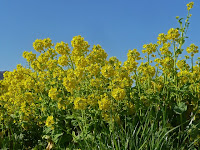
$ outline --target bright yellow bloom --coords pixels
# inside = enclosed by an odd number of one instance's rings
[[[77,83],[78,83],[78,81],[76,77],[75,73],[73,69],[68,69],[67,72],[67,77],[64,77],[63,80],[63,84],[67,90],[67,91],[72,93],[75,88]]]
[[[49,48],[46,52],[49,57],[53,59],[56,55],[57,57],[57,55],[56,51],[52,48]]]
[[[177,74],[179,78],[180,82],[181,85],[182,83],[182,85],[191,80],[191,76],[192,74],[187,70],[182,71],[182,69],[179,73],[178,71],[178,74]]]
[[[70,50],[70,49],[67,43],[64,43],[62,40],[61,42],[56,44],[55,49],[57,53],[61,55],[65,55],[69,54]]]
[[[178,60],[176,64],[181,71],[184,70],[188,70],[189,69],[189,65],[185,63],[187,62],[184,60]]]
[[[199,52],[198,48],[199,47],[193,44],[192,43],[189,47],[187,47],[186,51],[189,53],[193,53],[191,55],[193,58],[194,54],[194,53],[198,53]]]
[[[32,103],[33,101],[33,96],[31,92],[26,92],[24,95],[24,100],[25,98],[27,102]]]
[[[23,53],[23,57],[28,61],[26,62],[31,62],[36,59],[36,54],[34,54],[31,52],[24,51]]]
[[[102,75],[106,78],[110,78],[110,77],[114,76],[115,71],[113,67],[114,66],[108,65],[106,65],[102,67],[101,71]]]
[[[99,107],[100,110],[104,110],[105,111],[109,110],[111,106],[111,102],[107,95],[105,93],[104,96],[101,100],[102,101],[98,101]]]
[[[144,44],[143,47],[145,50],[142,50],[143,53],[147,53],[149,55],[153,53],[154,52],[156,52],[157,48],[158,45],[156,44],[149,43],[151,44]]]
[[[172,55],[171,51],[169,49],[171,45],[170,43],[164,43],[162,47],[160,49],[162,55]]]
[[[143,61],[140,66],[138,68],[138,72],[141,73],[146,77],[148,76],[153,77],[155,74],[155,67],[154,67],[150,65],[149,66],[147,61],[147,63],[143,63]]]
[[[53,124],[55,123],[54,120],[53,116],[48,116],[46,120],[45,126],[46,124],[46,126],[52,128],[50,129],[54,129]]]
[[[36,39],[34,43],[33,41],[33,47],[36,51],[42,53],[40,52],[44,51],[44,45],[43,40],[39,39],[37,39],[37,41]]]
[[[119,61],[116,57],[115,55],[114,57],[110,57],[108,63],[108,64],[112,65],[115,69],[119,69],[121,66],[121,61]]]
[[[79,80],[81,80],[84,75],[85,68],[79,67],[77,67],[74,71],[74,73]]]
[[[58,93],[57,88],[50,87],[52,88],[50,89],[48,95],[51,99],[56,100],[57,98]]]
[[[129,73],[130,73],[136,70],[138,62],[137,64],[136,60],[140,60],[141,59],[140,54],[137,50],[138,49],[132,49],[134,50],[129,50],[127,56],[128,57],[126,61],[124,62],[123,66],[128,72]]]
[[[95,78],[90,80],[91,83],[90,83],[92,87],[100,88],[101,86],[101,80],[99,78]]]
[[[172,28],[170,29],[169,30],[167,36],[168,39],[170,40],[174,40],[178,38],[180,36],[179,31],[180,30]]]
[[[113,98],[115,98],[117,100],[123,100],[124,99],[126,95],[126,91],[125,90],[120,88],[115,88],[117,89],[113,89],[112,94]]]
[[[161,33],[159,34],[157,40],[158,38],[158,42],[156,42],[160,45],[165,43],[166,41],[167,43],[168,38],[167,40],[167,35],[163,34],[165,33]]]
[[[87,102],[85,98],[77,97],[74,101],[74,109],[85,110],[87,107]]]
[[[87,71],[89,72],[91,76],[95,76],[100,73],[100,66],[97,64],[91,64],[91,65],[87,67]]]
[[[79,35],[74,37],[73,38],[71,42],[72,48],[73,46],[72,55],[72,60],[75,60],[77,57],[84,56],[88,53],[86,52],[89,52],[89,49],[88,49],[90,46],[87,41],[83,40],[85,39]]]
[[[44,48],[51,48],[52,45],[53,47],[52,40],[49,38],[45,39],[43,39]]]
[[[58,62],[59,65],[63,66],[67,66],[69,61],[68,58],[68,56],[66,55],[61,55],[63,56],[59,57]]]
[[[160,63],[161,59],[160,61],[160,58],[157,58],[153,61],[159,63]]]
[[[58,61],[55,59],[51,59],[45,64],[47,65],[47,69],[51,71],[55,69],[57,67]]]
[[[141,59],[140,54],[137,50],[138,49],[132,49],[134,50],[129,50],[127,55],[128,59],[132,59],[131,58],[135,60],[140,60]]]
[[[87,63],[89,64],[93,64],[98,63],[102,66],[105,62],[108,55],[105,51],[100,45],[94,45],[91,52],[86,56]]]
[[[76,58],[75,56],[73,60],[77,68],[78,67],[85,67],[87,64],[86,58],[83,56],[76,56]]]
[[[43,53],[39,56],[38,56],[37,60],[42,64],[44,64],[49,60],[50,56],[48,53]]]
[[[186,5],[187,7],[187,9],[188,11],[193,8],[194,2],[191,2]]]
[[[99,98],[100,100],[100,96],[94,94],[90,94],[87,98],[87,103],[91,106],[96,106],[98,103]]]
[[[173,65],[173,58],[171,57],[165,57],[165,58],[161,60],[160,64],[165,68],[169,68],[169,69],[174,67],[172,67]]]

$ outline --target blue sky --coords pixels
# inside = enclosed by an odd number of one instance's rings
[[[27,65],[22,56],[23,51],[33,51],[32,43],[37,39],[51,38],[54,44],[55,43],[62,41],[66,42],[70,44],[73,36],[80,35],[84,37],[87,42],[92,46],[99,43],[108,54],[109,57],[116,56],[120,61],[124,62],[126,59],[128,50],[136,48],[141,52],[143,44],[156,43],[158,34],[161,33],[167,33],[168,29],[179,27],[175,16],[186,17],[187,11],[186,4],[191,1],[185,0],[107,0],[37,0],[0,0],[0,17],[1,21],[0,26],[0,71],[6,70],[11,71],[16,68],[17,64]],[[190,27],[188,31],[189,40],[187,38],[186,47],[193,43],[200,47],[200,0],[194,0],[194,7],[191,11],[192,15]]]

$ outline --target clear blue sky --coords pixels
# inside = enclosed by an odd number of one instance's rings
[[[55,43],[62,41],[70,43],[73,36],[80,35],[84,37],[92,47],[95,44],[100,44],[108,54],[108,57],[115,56],[122,62],[126,60],[128,50],[136,48],[141,52],[143,44],[154,43],[157,41],[157,35],[160,33],[167,33],[168,29],[179,27],[175,16],[186,17],[187,11],[186,4],[191,1],[185,0],[0,0],[0,70],[11,70],[15,69],[17,64],[27,65],[22,56],[23,51],[33,51],[32,43],[37,39],[41,39],[49,37]],[[195,5],[191,11],[192,15],[190,27],[188,34],[189,38],[186,44],[188,45],[194,43],[200,47],[200,0],[194,0]]]

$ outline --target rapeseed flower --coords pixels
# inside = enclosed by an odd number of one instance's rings
[[[85,98],[77,97],[74,101],[74,109],[83,110],[85,110],[87,106],[87,102]]]
[[[53,116],[48,116],[46,120],[45,126],[46,124],[46,126],[52,128],[50,129],[54,129],[53,125],[55,122]]]
[[[188,11],[193,8],[194,2],[191,2],[186,5],[187,7],[187,9]]]
[[[167,37],[169,40],[174,40],[178,38],[180,36],[179,31],[180,30],[172,28],[168,30]]]
[[[51,99],[56,100],[57,98],[58,93],[57,88],[50,87],[52,88],[50,89],[48,95]]]
[[[113,89],[112,94],[113,98],[117,100],[123,100],[124,99],[126,95],[126,91],[124,89],[117,87],[119,88]]]

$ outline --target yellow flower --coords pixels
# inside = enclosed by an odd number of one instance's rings
[[[113,98],[115,98],[117,100],[123,100],[124,99],[126,95],[126,91],[125,90],[118,87],[119,88],[113,89],[112,94]]]
[[[43,40],[39,39],[37,39],[37,41],[36,39],[34,43],[33,41],[33,47],[36,51],[42,53],[40,52],[44,51],[44,45]]]
[[[140,66],[138,68],[138,72],[141,73],[146,77],[148,76],[153,77],[155,74],[155,67],[154,67],[150,65],[148,65],[148,62],[144,63],[142,62]]]
[[[96,106],[98,101],[100,98],[100,96],[94,94],[90,94],[87,98],[87,103],[91,106]]]
[[[99,107],[100,110],[104,110],[105,111],[109,110],[111,106],[111,102],[107,95],[105,93],[104,96],[101,100],[102,101],[98,101]]]
[[[92,87],[100,88],[101,86],[101,80],[98,78],[94,78],[96,79],[91,79],[90,82],[92,83],[90,83]]]
[[[127,73],[131,73],[131,72],[136,70],[137,68],[138,63],[136,62],[134,58],[128,58],[128,60],[124,62],[124,63],[123,67],[129,72]]]
[[[173,54],[169,51],[169,47],[172,45],[169,43],[164,43],[162,47],[160,49],[162,55],[170,55]]]
[[[73,60],[77,68],[78,67],[85,67],[87,64],[86,58],[83,56],[76,56],[76,58],[75,56]]]
[[[198,48],[199,47],[193,44],[192,44],[188,47],[187,47],[186,51],[189,53],[191,53],[191,57],[195,56],[194,55],[194,53],[198,53],[199,52]]]
[[[140,54],[137,50],[138,49],[132,49],[134,50],[129,50],[127,55],[128,59],[132,59],[131,58],[135,60],[140,60],[141,59]]]
[[[98,64],[97,63],[95,64],[91,64],[91,65],[87,67],[87,71],[89,72],[91,76],[95,76],[100,73],[100,68]]]
[[[167,35],[163,34],[165,33],[160,33],[162,34],[159,34],[157,40],[158,38],[158,42],[156,42],[160,45],[165,43],[166,41],[167,43]]]
[[[105,78],[108,78],[113,76],[115,72],[114,73],[115,69],[114,71],[113,66],[109,65],[104,65],[106,66],[103,66],[101,70],[102,74]]]
[[[75,73],[73,69],[68,69],[67,72],[67,77],[64,77],[63,80],[63,84],[67,90],[67,91],[72,93],[75,88],[77,83],[78,83],[78,81],[76,77]]]
[[[177,39],[180,35],[178,29],[170,28],[172,29],[169,29],[167,36],[167,37],[169,40],[173,40]]]
[[[23,53],[23,57],[28,61],[26,62],[31,62],[36,59],[36,54],[34,54],[31,52],[24,51]]]
[[[45,48],[51,48],[52,45],[53,47],[52,40],[49,38],[45,39],[43,39],[43,43]]]
[[[191,2],[186,5],[187,7],[187,9],[188,11],[193,8],[194,2]]]
[[[74,109],[85,110],[87,107],[87,103],[86,99],[79,97],[77,97],[74,101]]]
[[[165,57],[165,58],[161,60],[160,64],[165,68],[169,68],[169,69],[174,67],[172,67],[173,65],[173,59],[170,57]]]
[[[54,59],[50,59],[46,64],[48,69],[51,71],[55,69],[57,67],[58,61],[59,60]]]
[[[70,49],[67,43],[64,43],[62,40],[61,42],[56,44],[55,49],[58,54],[65,55],[69,54],[70,50]]]
[[[160,61],[160,58],[157,58],[153,61],[159,63],[160,63],[161,59]]]
[[[61,55],[63,56],[59,57],[58,62],[59,65],[63,66],[67,66],[68,64],[68,56],[66,55]]]
[[[54,120],[53,116],[48,116],[46,120],[45,126],[46,124],[47,127],[51,127],[51,129],[55,129],[54,128],[52,125],[55,123]]]
[[[151,44],[144,44],[143,47],[145,50],[142,50],[143,53],[147,53],[149,55],[153,53],[154,52],[156,52],[157,48],[158,45],[156,44],[149,43]]]
[[[81,80],[84,74],[84,68],[80,67],[77,67],[74,71],[74,73],[79,80]]]
[[[187,62],[184,60],[178,60],[176,64],[181,71],[184,70],[188,70],[189,69],[189,65],[185,63]]]
[[[56,100],[57,98],[58,93],[57,88],[50,87],[52,88],[50,89],[48,95],[51,99]]]
[[[37,60],[42,64],[44,64],[49,60],[50,56],[48,53],[43,53],[39,56],[38,56]]]
[[[101,65],[103,65],[106,60],[106,59],[108,55],[105,51],[100,45],[94,45],[91,52],[86,56],[87,63],[89,64],[93,64],[98,63]]]
[[[26,92],[24,96],[25,100],[30,103],[33,102],[33,96],[31,92]]]
[[[86,55],[86,53],[90,51],[88,49],[90,46],[87,41],[83,40],[85,39],[79,35],[74,37],[73,38],[71,42],[72,48],[73,46],[72,54],[72,58],[73,60],[76,59],[77,56],[82,56]]]

